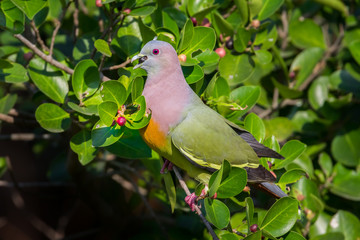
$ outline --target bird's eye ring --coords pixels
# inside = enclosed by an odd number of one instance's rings
[[[159,49],[153,49],[153,53],[154,55],[158,55],[159,53]]]

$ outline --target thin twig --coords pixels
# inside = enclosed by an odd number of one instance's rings
[[[78,0],[76,0],[74,1],[75,5],[75,9],[73,15],[74,31],[74,43],[76,42],[77,38],[79,35],[79,4]]]
[[[66,13],[66,11],[68,8],[71,2],[70,0],[69,2],[63,9],[61,14],[59,18],[54,20],[55,22],[55,28],[52,35],[50,47],[49,54],[49,56],[52,56],[53,52],[54,45],[56,36],[61,26],[61,23]]]
[[[20,34],[14,34],[14,37],[21,41],[24,44],[29,48],[37,55],[45,61],[54,66],[66,72],[67,73],[72,75],[74,72],[74,70],[64,65],[53,58],[51,56],[47,55],[44,53],[33,44],[30,41]]]
[[[117,69],[126,67],[126,65],[128,65],[131,61],[131,59],[127,59],[126,61],[118,65],[110,66],[112,67],[102,68],[102,71],[106,71],[117,70]]]
[[[47,140],[52,139],[59,135],[51,134],[43,134],[25,133],[11,133],[13,134],[0,135],[0,140],[4,140],[19,141],[28,141],[39,140],[39,139],[43,140]]]
[[[214,240],[218,240],[219,239],[210,225],[210,224],[203,215],[201,211],[198,206],[195,205],[195,209],[197,213],[201,219],[208,230],[210,234]],[[176,166],[173,166],[173,170],[181,186],[185,192],[187,196],[191,195],[191,193],[182,177],[179,172]]]
[[[43,51],[49,51],[49,49],[45,44],[43,40],[41,38],[39,31],[36,26],[34,20],[33,20],[29,22],[31,23],[30,24],[32,28],[35,33],[37,42],[38,42],[41,47]]]
[[[281,49],[284,50],[286,49],[288,42],[287,38],[288,36],[288,26],[289,26],[288,22],[288,18],[286,9],[283,9],[282,13],[281,14],[281,19],[283,27],[279,32],[279,36],[282,38]]]

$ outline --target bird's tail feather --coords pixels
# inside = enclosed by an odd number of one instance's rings
[[[277,198],[280,198],[288,196],[288,195],[281,190],[280,187],[273,183],[269,182],[262,182],[257,185],[257,187],[266,192]]]

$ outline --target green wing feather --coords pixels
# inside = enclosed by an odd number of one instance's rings
[[[170,134],[172,141],[175,146],[187,159],[203,168],[214,169],[219,169],[222,163],[226,158],[233,166],[242,167],[258,167],[259,163],[258,157],[249,144],[244,140],[227,124],[225,119],[216,112],[204,105],[196,105],[191,108],[187,109],[187,113],[181,123],[171,130]]]

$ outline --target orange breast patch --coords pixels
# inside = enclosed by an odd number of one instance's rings
[[[150,147],[155,150],[160,151],[164,151],[166,146],[166,134],[160,130],[159,124],[158,124],[152,119],[151,119],[148,125],[144,128],[140,129],[140,134],[149,147]]]

